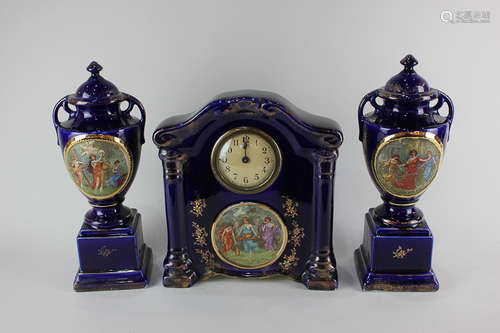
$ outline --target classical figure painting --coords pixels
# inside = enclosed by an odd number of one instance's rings
[[[375,161],[375,174],[380,185],[391,194],[398,197],[405,197],[409,198],[418,195],[423,192],[432,181],[437,173],[440,163],[442,148],[440,142],[434,139],[430,139],[425,137],[403,137],[405,136],[392,139],[381,144],[376,154]]]
[[[275,262],[282,254],[286,246],[288,233],[286,227],[277,212],[263,204],[252,202],[242,202],[225,208],[218,216],[213,224],[211,233],[212,243],[215,251],[221,260],[236,267],[246,269],[255,269],[267,266]]]
[[[103,136],[95,137],[94,136],[82,138],[77,137],[68,143],[65,150],[65,161],[70,175],[74,182],[83,193],[89,197],[93,198],[102,199],[113,196],[119,192],[126,185],[131,173],[131,163],[129,154],[124,145],[119,139],[111,136]]]

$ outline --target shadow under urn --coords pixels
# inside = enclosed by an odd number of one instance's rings
[[[54,106],[53,121],[57,135],[58,144],[62,150],[65,165],[73,182],[93,207],[86,213],[77,238],[79,261],[79,267],[73,286],[76,291],[84,291],[141,288],[147,286],[151,265],[152,250],[144,243],[143,236],[141,214],[135,209],[128,208],[122,204],[126,193],[130,187],[137,171],[144,137],[145,111],[140,101],[134,97],[118,90],[115,85],[103,78],[100,74],[102,68],[97,62],[93,62],[86,68],[91,74],[90,78],[79,87],[75,93],[64,97]],[[130,115],[136,106],[141,113],[140,119]],[[60,121],[59,112],[62,108],[67,114],[67,120]]]
[[[362,100],[358,110],[359,138],[363,145],[365,159],[371,177],[381,195],[383,203],[375,208],[371,208],[365,215],[364,237],[361,245],[355,252],[356,267],[363,290],[411,291],[436,291],[439,287],[437,279],[431,267],[433,236],[422,211],[414,205],[435,178],[441,164],[453,119],[454,109],[451,99],[441,91],[430,88],[427,82],[412,69],[419,63],[411,54],[401,60],[404,69],[388,81],[384,87],[368,93]],[[374,111],[364,114],[364,109],[367,102],[373,107]],[[448,115],[441,115],[440,111],[445,103],[448,108]]]

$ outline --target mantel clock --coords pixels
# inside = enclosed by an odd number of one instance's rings
[[[334,170],[339,147],[344,139],[337,123],[329,119],[312,115],[300,110],[278,95],[258,90],[220,94],[198,112],[169,118],[162,122],[152,137],[158,147],[163,170],[168,238],[168,252],[164,262],[163,284],[168,287],[188,287],[200,279],[207,279],[218,275],[244,277],[265,277],[285,275],[302,282],[309,288],[330,290],[337,288],[337,272],[332,242]]]

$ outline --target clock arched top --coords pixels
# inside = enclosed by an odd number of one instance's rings
[[[229,122],[246,120],[253,121],[265,121],[266,125],[277,128],[283,128],[283,126],[293,134],[303,146],[315,149],[332,151],[337,149],[342,143],[343,137],[340,127],[336,122],[328,118],[314,115],[299,109],[280,95],[264,91],[246,90],[226,93],[217,96],[199,111],[187,114],[170,117],[161,122],[153,134],[153,141],[159,148],[173,149],[190,148],[193,141],[189,138],[197,137],[205,130],[207,126],[217,121]]]

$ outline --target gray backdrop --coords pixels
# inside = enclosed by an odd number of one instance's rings
[[[498,1],[345,1],[137,1],[1,1],[0,5],[0,100],[2,104],[2,158],[1,187],[2,217],[0,249],[0,326],[3,331],[105,332],[174,331],[218,332],[301,331],[314,331],[435,332],[495,331],[499,297],[498,287],[500,238],[497,213],[499,189],[497,145],[499,34]],[[288,279],[260,280],[219,279],[199,283],[189,289],[165,289],[161,284],[162,263],[166,246],[161,166],[150,134],[164,117],[197,110],[215,95],[225,91],[249,88],[275,91],[307,111],[336,119],[342,126],[345,136],[336,172],[334,243],[340,278],[340,288],[333,292],[313,292]],[[364,211],[380,202],[379,195],[369,178],[358,139],[356,109],[363,94],[381,86],[401,69],[399,60],[410,52],[421,62],[416,69],[434,87],[449,93],[457,110],[441,171],[420,202],[435,236],[433,266],[442,288],[436,293],[407,293],[361,292],[354,268],[353,251],[361,242]],[[88,204],[67,175],[51,121],[51,109],[60,97],[73,92],[89,76],[85,69],[92,59],[104,66],[102,73],[122,90],[141,99],[147,110],[146,138],[140,168],[125,203],[138,208],[143,215],[145,238],[154,251],[152,286],[143,290],[84,293],[72,292],[72,283],[77,267],[76,235]],[[442,22],[441,11],[490,11],[490,23]]]

